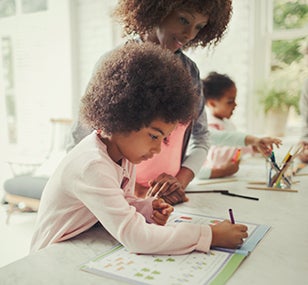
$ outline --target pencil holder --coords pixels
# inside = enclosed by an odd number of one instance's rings
[[[266,179],[267,185],[268,187],[284,189],[290,189],[292,188],[293,176],[293,161],[291,161],[284,165],[278,166],[279,165],[275,165],[270,161],[266,161]]]

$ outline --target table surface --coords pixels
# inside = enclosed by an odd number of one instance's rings
[[[255,249],[243,262],[228,281],[227,285],[252,284],[278,284],[282,285],[299,284],[307,284],[308,274],[308,191],[307,187],[308,175],[296,176],[294,180],[300,181],[292,186],[299,192],[279,192],[247,189],[248,181],[263,180],[265,173],[265,164],[263,159],[253,158],[242,163],[240,171],[235,177],[237,181],[211,184],[196,187],[207,189],[227,189],[231,192],[244,195],[258,197],[259,201],[250,200],[236,197],[227,196],[215,193],[188,194],[190,200],[186,203],[176,206],[176,210],[228,218],[228,209],[232,208],[237,222],[245,221],[258,224],[266,224],[272,227]],[[0,280],[2,285],[54,284],[128,284],[125,282],[96,275],[80,270],[81,265],[117,243],[99,224],[71,240],[50,246],[15,262],[0,268]],[[308,167],[301,172],[308,172]]]

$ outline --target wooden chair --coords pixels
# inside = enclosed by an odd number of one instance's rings
[[[7,161],[13,173],[13,177],[4,181],[3,185],[4,191],[4,201],[8,203],[7,218],[6,222],[8,225],[11,214],[16,210],[23,211],[38,211],[40,199],[44,188],[50,176],[62,158],[65,156],[66,152],[67,139],[71,129],[72,120],[68,119],[54,118],[51,121],[51,142],[49,150],[46,156],[41,163],[35,162],[11,161]]]

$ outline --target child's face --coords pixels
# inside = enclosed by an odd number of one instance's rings
[[[159,153],[161,149],[161,145],[164,141],[176,127],[177,123],[166,123],[161,120],[154,120],[149,126],[142,129],[138,131],[133,131],[127,134],[119,133],[113,134],[111,140],[113,144],[115,152],[114,153],[116,157],[112,157],[115,161],[119,161],[120,159],[124,157],[134,164],[137,164],[145,160],[152,158],[154,154]]]
[[[191,12],[184,10],[174,10],[163,20],[156,30],[156,34],[152,40],[159,43],[163,48],[166,48],[174,52],[195,38],[199,31],[208,23],[209,17],[199,13],[195,12]]]
[[[236,86],[232,86],[224,92],[224,95],[218,100],[210,100],[208,106],[212,111],[213,115],[221,119],[225,118],[229,119],[232,115],[234,110],[237,105],[236,103],[236,99],[237,91]]]

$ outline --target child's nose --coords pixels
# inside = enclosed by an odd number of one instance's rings
[[[151,152],[152,154],[156,154],[160,153],[161,149],[161,143],[157,143],[156,145],[151,148]]]

